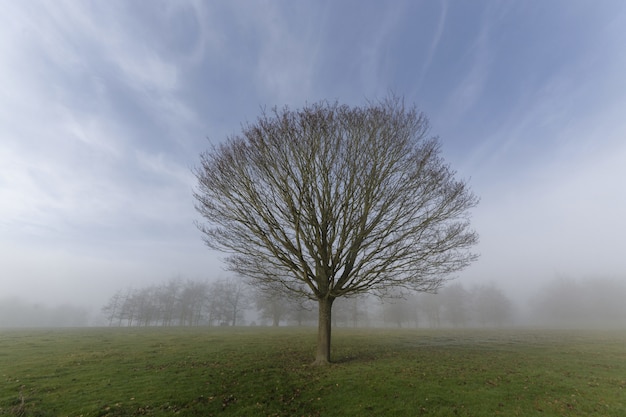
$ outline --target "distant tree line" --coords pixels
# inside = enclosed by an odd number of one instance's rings
[[[291,297],[285,296],[284,292],[273,290],[270,288],[262,290],[254,288],[254,304],[259,315],[259,319],[273,326],[279,326],[281,322],[299,326],[313,324],[317,318],[317,308],[316,303],[306,298]]]
[[[437,294],[411,293],[383,299],[371,296],[344,298],[336,302],[332,322],[335,327],[401,327],[446,328],[503,327],[514,325],[534,325],[560,327],[588,327],[593,326],[626,327],[626,284],[615,280],[597,279],[578,280],[559,278],[548,282],[528,301],[518,300],[514,303],[495,283],[467,287],[457,281],[440,289]],[[283,325],[315,325],[317,318],[317,307],[314,301],[304,298],[286,297],[282,291],[262,290],[246,285],[242,280],[228,279],[211,282],[174,279],[164,284],[117,291],[102,309],[109,326],[224,326],[243,325],[247,312],[249,316],[248,324],[276,326]],[[60,320],[65,310],[61,309],[45,313]],[[33,322],[31,313],[22,314],[21,322]]]
[[[238,279],[224,279],[213,282],[173,279],[164,284],[147,286],[143,288],[118,290],[102,309],[104,315],[109,326],[234,326],[244,324],[245,313],[254,308],[258,313],[258,319],[275,326],[285,322],[298,325],[310,324],[317,317],[310,300],[287,298],[276,292],[254,289]]]
[[[243,324],[246,311],[256,310],[256,317],[251,323],[277,326],[285,324],[302,326],[315,324],[317,317],[316,303],[306,298],[286,297],[283,291],[268,289],[261,290],[247,285],[240,280],[228,279],[211,282],[173,279],[164,284],[135,289],[118,290],[102,309],[109,326],[233,326]],[[362,296],[343,299],[337,302],[332,325],[337,327],[397,326],[434,327],[501,326],[509,324],[513,313],[512,303],[496,285],[475,286],[468,291],[462,284],[456,283],[442,289],[438,294],[411,293],[407,295],[382,299],[370,296]]]
[[[430,327],[500,327],[511,325],[514,314],[513,302],[507,297],[503,291],[494,284],[476,285],[467,289],[459,283],[455,283],[447,287],[443,288],[440,294],[421,294],[418,298],[418,309],[421,314],[420,319]]]
[[[626,282],[613,279],[599,278],[594,279],[590,278],[578,280],[564,277],[558,277],[545,285],[533,298],[529,303],[530,311],[528,321],[536,325],[543,325],[556,327],[626,327]]]
[[[162,285],[155,285],[137,289],[118,290],[102,309],[107,321],[110,326],[164,326],[237,325],[243,318],[243,314],[249,303],[245,284],[237,280],[220,280],[212,283],[178,279],[173,279]]]
[[[575,279],[558,277],[548,281],[527,300],[516,300],[515,304],[496,284],[480,285],[467,288],[457,281],[443,288],[436,294],[418,294],[397,300],[383,300],[382,307],[383,324],[397,326],[438,327],[499,327],[515,325],[526,325],[568,328],[622,328],[626,327],[626,282],[614,279],[597,278]]]
[[[494,284],[480,285],[467,289],[460,283],[454,283],[443,288],[436,294],[419,293],[399,294],[384,299],[372,298],[349,299],[337,305],[334,320],[335,325],[356,327],[361,326],[421,327],[437,328],[442,327],[503,327],[512,323],[514,309],[512,301],[498,288]]]

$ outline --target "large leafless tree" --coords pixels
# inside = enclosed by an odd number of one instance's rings
[[[436,291],[451,274],[465,267],[477,257],[469,250],[477,241],[477,235],[470,227],[468,212],[478,201],[465,182],[455,179],[455,172],[442,160],[438,138],[429,136],[428,119],[413,107],[406,108],[402,99],[392,97],[363,107],[353,107],[325,102],[309,105],[299,110],[279,109],[263,113],[255,123],[244,125],[241,134],[235,135],[201,155],[201,166],[194,170],[199,184],[194,192],[197,209],[206,222],[197,224],[208,247],[230,254],[226,260],[229,269],[245,276],[260,287],[279,288],[286,292],[308,297],[319,302],[318,344],[315,364],[330,362],[331,311],[334,299],[369,292],[385,293],[391,288],[404,288],[420,291]]]

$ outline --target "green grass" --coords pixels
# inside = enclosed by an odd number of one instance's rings
[[[335,330],[333,336],[333,357],[336,363],[328,367],[311,367],[316,336],[314,329],[279,328],[201,329],[121,329],[37,330],[0,331],[0,416],[160,416],[165,415],[198,416],[226,415],[241,416],[517,416],[626,416],[626,332],[510,330],[505,331],[465,330]]]

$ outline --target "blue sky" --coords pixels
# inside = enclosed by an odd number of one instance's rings
[[[482,199],[472,218],[481,237],[479,262],[457,275],[461,283],[494,282],[512,293],[536,291],[542,283],[560,274],[577,278],[597,276],[626,280],[626,5],[622,0],[426,1],[72,1],[34,1],[3,1],[0,27],[0,298],[15,296],[38,302],[102,305],[116,289],[162,282],[178,275],[192,279],[224,277],[218,255],[205,248],[193,221],[198,219],[191,195],[199,152],[239,130],[242,122],[254,121],[262,107],[302,105],[324,99],[355,105],[396,93],[429,115],[433,133],[442,138],[444,156]]]

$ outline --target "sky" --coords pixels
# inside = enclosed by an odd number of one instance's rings
[[[429,115],[432,134],[441,137],[443,156],[482,200],[472,212],[472,224],[480,236],[478,261],[455,276],[462,284],[493,282],[512,294],[531,293],[556,276],[626,279],[626,2],[620,0],[420,1],[416,0],[238,1],[36,1],[0,1],[0,299],[16,297],[36,303],[102,306],[117,289],[159,284],[177,276],[197,280],[226,277],[220,255],[206,248],[193,221],[199,220],[192,195],[200,153],[254,121],[264,107],[300,107],[323,99],[358,106],[394,93]]]

